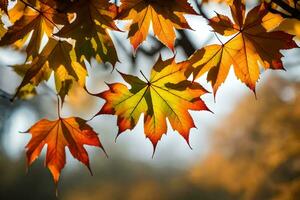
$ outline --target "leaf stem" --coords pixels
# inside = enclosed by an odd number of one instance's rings
[[[58,118],[61,119],[60,106],[60,99],[58,93],[57,96],[57,108]]]
[[[151,83],[150,82],[147,78],[142,71],[141,69],[140,72],[147,82],[147,83]]]
[[[221,40],[216,33],[215,31],[214,34],[217,39],[222,45],[223,47],[224,44]]]

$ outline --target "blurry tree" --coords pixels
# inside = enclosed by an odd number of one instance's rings
[[[236,111],[224,118],[224,122],[214,134],[212,152],[207,155],[207,158],[191,170],[191,180],[200,188],[222,188],[229,193],[236,197],[236,199],[262,199],[295,200],[299,198],[300,194],[300,91],[300,83],[290,83],[279,78],[271,78],[268,82],[259,92],[259,100],[253,101],[252,97],[245,98],[241,103],[237,105]]]

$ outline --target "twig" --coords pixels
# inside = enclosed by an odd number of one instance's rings
[[[290,14],[290,15],[291,16],[287,15],[283,17],[294,18],[300,20],[300,12],[297,8],[296,4],[295,3],[295,8],[291,7],[290,5],[285,2],[281,0],[272,0],[271,2],[279,6],[284,10]],[[285,14],[279,11],[276,13],[282,14],[280,15],[284,15]],[[273,11],[271,10],[270,10],[271,12]]]

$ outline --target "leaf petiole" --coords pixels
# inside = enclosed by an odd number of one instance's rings
[[[151,83],[150,82],[147,78],[142,71],[141,69],[140,72],[147,82],[147,83]]]

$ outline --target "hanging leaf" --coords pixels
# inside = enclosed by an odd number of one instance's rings
[[[116,14],[116,6],[112,4],[107,0],[80,0],[73,4],[68,10],[68,12],[76,13],[76,17],[72,23],[63,27],[56,35],[60,37],[71,38],[76,41],[75,48],[76,55],[78,60],[82,62],[85,59],[89,61],[93,58],[96,58],[97,61],[101,63],[109,62],[114,66],[118,61],[118,57],[112,40],[107,30],[113,30],[117,31],[119,30],[116,26],[113,20]]]
[[[29,83],[37,86],[41,81],[48,80],[50,76],[52,71],[54,71],[55,82],[57,91],[60,95],[63,101],[65,96],[69,90],[73,81],[79,82],[83,87],[85,84],[85,80],[87,73],[85,68],[75,61],[72,60],[72,46],[68,42],[64,41],[57,40],[50,38],[43,50],[30,64],[31,65],[26,72],[24,77],[20,85],[17,90],[16,95],[18,94],[21,89]]]
[[[294,36],[281,31],[272,31],[281,23],[282,19],[279,15],[272,14],[267,11],[265,3],[253,8],[245,18],[245,5],[239,0],[235,0],[231,7],[231,11],[234,22],[233,22],[226,16],[218,14],[218,15],[210,20],[210,26],[213,27],[214,31],[222,35],[227,36],[235,35],[226,43],[217,50],[207,50],[211,47],[206,47],[192,55],[190,59],[195,69],[195,76],[198,77],[206,72],[209,72],[208,80],[212,82],[215,94],[220,85],[226,78],[228,74],[229,66],[233,65],[236,76],[252,90],[255,91],[256,82],[258,81],[260,72],[260,65],[265,69],[283,69],[283,64],[281,60],[283,56],[280,51],[281,50],[290,49],[298,47],[292,37]]]
[[[131,75],[121,74],[123,78],[131,87],[130,89],[125,85],[120,83],[110,84],[108,90],[99,94],[94,95],[106,99],[105,104],[97,115],[106,114],[118,115],[119,134],[128,129],[132,129],[136,126],[141,114],[144,114],[144,129],[146,137],[150,139],[155,149],[158,142],[167,131],[167,124],[166,119],[168,119],[173,129],[179,132],[179,133],[189,144],[189,133],[191,128],[195,127],[193,120],[188,110],[208,110],[205,104],[199,97],[207,92],[199,83],[188,81],[187,78],[189,73],[187,71],[189,64],[188,62],[176,63],[174,58],[164,61],[160,58],[152,69],[149,81],[143,81],[137,77]]]
[[[163,0],[165,1],[153,0],[149,1],[143,0],[121,0],[120,13],[118,19],[126,20],[130,20],[132,21],[130,25],[129,32],[128,36],[133,47],[135,51],[139,46],[146,38],[148,34],[150,23],[152,22],[154,33],[161,42],[173,51],[174,51],[174,44],[176,37],[174,29],[191,29],[186,20],[183,14],[191,14],[195,15],[197,14],[189,4],[186,0]]]
[[[59,24],[64,25],[69,23],[67,15],[63,13],[59,13],[49,5],[36,1],[31,0],[27,2],[18,1],[13,9],[9,11],[9,15],[10,19],[14,24],[9,28],[7,32],[2,38],[0,42],[0,46],[12,45],[13,44],[20,48],[24,46],[29,36],[30,37],[29,42],[26,48],[27,55],[28,59],[30,57],[34,58],[39,54],[41,46],[42,39],[45,34],[49,37],[51,37],[54,29]]]
[[[236,49],[228,44],[223,45],[210,45],[201,49],[197,51],[191,56],[190,61],[195,68],[193,73],[194,75],[194,79],[198,79],[208,71],[207,81],[212,83],[214,94],[215,96],[218,89],[225,80],[229,72],[231,65],[235,63],[234,59],[237,53],[238,53],[238,49]]]
[[[72,118],[60,118],[54,121],[50,121],[46,119],[41,120],[31,127],[27,132],[33,136],[26,147],[27,161],[28,167],[37,159],[45,145],[47,145],[47,152],[45,164],[49,169],[52,173],[55,184],[57,184],[59,179],[60,174],[66,163],[65,147],[68,147],[72,156],[87,166],[90,171],[89,156],[83,145],[87,145],[99,147],[104,150],[97,135],[90,126],[86,124],[86,121],[80,118],[70,117]]]

